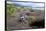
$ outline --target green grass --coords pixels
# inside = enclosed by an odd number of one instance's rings
[[[13,16],[15,12],[20,11],[22,10],[20,9],[30,10],[32,9],[29,9],[29,6],[28,8],[26,7],[21,7],[23,6],[19,7],[21,6],[16,6],[13,4],[7,4],[7,15],[9,16]]]
[[[12,16],[10,15],[14,15],[12,14],[16,11],[16,7],[13,5],[8,4],[7,7],[7,15]]]

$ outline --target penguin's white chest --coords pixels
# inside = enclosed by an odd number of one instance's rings
[[[23,16],[20,18],[23,20],[25,20],[25,17]]]

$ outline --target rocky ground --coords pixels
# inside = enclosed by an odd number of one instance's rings
[[[23,12],[18,12],[14,15],[16,16],[7,16],[7,29],[12,29],[10,30],[19,29],[27,29],[32,28],[30,29],[35,28],[41,28],[39,27],[43,28],[44,24],[44,16],[45,16],[43,12],[37,13],[39,12],[29,12],[25,11]],[[20,22],[19,19],[20,21],[20,15],[21,15],[25,16],[24,20],[25,18],[24,22]]]

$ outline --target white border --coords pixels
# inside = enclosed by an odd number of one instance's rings
[[[5,5],[4,0],[0,0],[0,31],[4,31],[4,30],[5,26],[4,28],[5,24]]]

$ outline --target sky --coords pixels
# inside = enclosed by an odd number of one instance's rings
[[[44,7],[44,3],[38,3],[26,2],[7,2],[10,3],[17,4],[23,6],[28,6],[31,7],[29,6],[36,7]]]
[[[39,3],[27,2],[13,2],[7,1],[7,3],[13,4],[17,5],[16,4],[18,5],[25,6],[33,7],[31,8],[35,9],[38,8],[36,9],[41,8],[43,9],[44,7],[44,3]]]
[[[35,3],[27,2],[29,3],[21,2],[15,2],[16,5],[16,3],[23,6],[27,6],[38,7],[44,7],[44,3]]]

